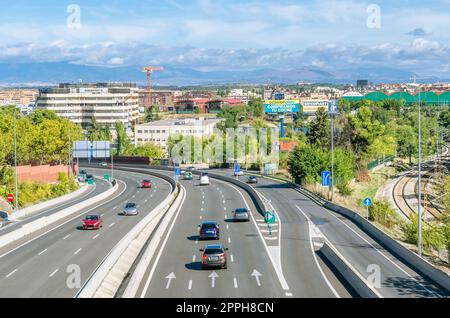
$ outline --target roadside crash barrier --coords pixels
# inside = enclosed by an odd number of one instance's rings
[[[172,212],[177,209],[185,195],[185,189],[176,184],[171,194],[132,229],[111,251],[101,263],[75,297],[80,298],[113,298],[129,273],[131,267],[138,257],[146,243],[152,235],[156,228],[161,228],[159,225],[162,218],[171,219]],[[155,235],[152,240],[160,240],[162,235]],[[138,271],[136,272],[138,276],[141,271],[138,265]],[[169,177],[164,176],[165,179]]]
[[[350,263],[346,261],[338,251],[327,242],[326,241],[319,251],[336,269],[347,282],[355,291],[360,297],[365,298],[382,298],[382,296],[378,293],[374,287],[369,284],[365,278],[360,275],[358,271],[354,269]]]
[[[77,212],[103,200],[110,196],[118,190],[118,184],[114,182],[114,184],[111,188],[104,192],[83,202],[79,203],[48,216],[45,216],[38,219],[25,224],[18,229],[8,233],[0,236],[0,248],[5,246],[15,241],[23,238],[29,235],[69,216]]]
[[[47,208],[53,208],[55,205],[62,204],[85,193],[89,188],[88,184],[84,184],[77,190],[73,192],[63,196],[44,202],[25,208],[11,214],[8,218],[11,221],[13,221],[23,217],[26,217],[40,210],[43,210]]]

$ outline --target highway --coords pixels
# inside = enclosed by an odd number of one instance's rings
[[[287,270],[289,266],[295,266],[295,261],[289,260],[293,258],[293,251],[302,245],[302,234],[309,219],[322,233],[354,267],[360,274],[367,278],[370,274],[369,270],[371,265],[379,266],[381,275],[380,285],[378,290],[383,297],[391,298],[414,297],[436,297],[449,296],[446,292],[427,279],[423,277],[386,250],[348,219],[341,215],[326,209],[317,204],[285,183],[259,177],[259,183],[253,187],[268,200],[280,217],[283,230],[281,237],[281,255],[283,267],[286,277],[292,286],[301,286],[300,275],[294,276],[292,271]],[[296,258],[297,268],[301,268],[306,259]],[[231,171],[219,171],[219,173],[231,175]]]
[[[143,217],[170,194],[171,188],[169,182],[150,176],[156,186],[151,189],[140,189],[139,186],[142,179],[150,177],[145,174],[115,171],[115,177],[119,182],[119,190],[110,197],[80,213],[76,213],[74,217],[46,233],[41,234],[33,239],[18,246],[8,246],[9,250],[3,251],[0,257],[0,297],[74,297],[80,288],[91,275],[110,251],[130,229],[134,227]],[[96,213],[102,215],[103,221],[103,228],[98,231],[81,231],[79,227],[84,213]],[[124,205],[129,201],[137,203],[141,213],[136,217],[125,217],[120,214]],[[88,173],[101,175],[104,170],[87,168]],[[77,277],[78,268],[81,274]]]
[[[49,208],[37,210],[37,211],[28,216],[20,218],[8,224],[0,229],[0,236],[10,232],[15,230],[28,223],[45,216],[48,216],[56,212],[69,207],[77,203],[91,198],[96,196],[110,188],[110,183],[104,179],[95,178],[95,184],[89,187],[87,191],[76,197],[59,204],[57,204]]]
[[[230,184],[212,179],[210,186],[199,186],[198,176],[194,176],[194,181],[180,180],[187,192],[187,197],[178,214],[174,216],[173,228],[169,228],[156,256],[152,261],[138,292],[138,297],[165,298],[236,297],[274,298],[283,297],[350,297],[345,287],[325,268],[330,278],[330,288],[313,258],[311,246],[308,236],[308,229],[298,228],[287,233],[292,239],[290,252],[299,263],[290,262],[285,269],[290,278],[285,280],[282,273],[277,273],[276,262],[268,251],[273,249],[273,243],[265,238],[269,236],[264,232],[266,225],[246,192]],[[198,241],[198,224],[207,220],[219,221],[221,230],[221,237],[219,242],[228,247],[228,270],[201,270],[201,254],[198,250],[208,243],[217,243],[217,241]],[[235,223],[230,220],[232,209],[248,206],[253,213],[251,223]],[[326,267],[320,260],[319,267]],[[297,236],[294,232],[302,233]]]

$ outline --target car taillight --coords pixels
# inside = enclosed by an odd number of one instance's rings
[[[225,253],[221,253],[223,254],[219,254],[220,259],[221,258],[224,258],[225,257]]]
[[[202,259],[207,260],[208,258],[208,256],[207,255],[203,255],[202,258]]]

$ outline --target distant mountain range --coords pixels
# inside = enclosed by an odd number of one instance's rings
[[[290,84],[300,82],[354,83],[357,79],[366,79],[373,82],[409,82],[414,73],[393,68],[379,67],[350,68],[338,70],[329,70],[318,67],[306,67],[291,69],[262,69],[252,70],[214,71],[204,72],[188,68],[166,67],[164,72],[158,72],[154,74],[154,84],[159,85],[201,85],[235,83],[259,84],[276,83]],[[141,66],[113,67],[103,67],[57,62],[59,63],[34,63],[12,64],[0,63],[0,85],[11,83],[22,85],[29,83],[53,84],[63,82],[104,82],[123,81],[136,82],[140,84],[145,84],[145,76],[141,71]],[[437,78],[430,78],[429,81],[446,80]]]

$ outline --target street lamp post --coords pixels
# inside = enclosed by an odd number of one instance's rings
[[[335,201],[334,200],[334,113],[331,113],[331,142],[332,158],[331,177],[331,202]]]
[[[14,162],[15,170],[14,168],[15,174],[15,210],[18,211],[18,203],[19,199],[18,190],[18,184],[17,165],[17,142],[16,115],[16,108],[15,106],[13,115],[14,121]]]
[[[419,100],[418,111],[418,252],[419,256],[422,256],[422,210],[421,206],[422,202],[421,193],[421,184],[422,180],[421,175],[422,170],[421,163],[421,90],[419,86],[419,97],[418,102]]]

